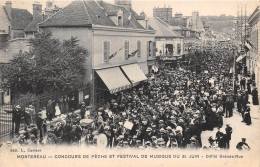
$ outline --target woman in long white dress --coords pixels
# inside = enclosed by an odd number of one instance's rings
[[[56,103],[55,110],[55,116],[57,116],[61,115],[61,113],[58,103]]]

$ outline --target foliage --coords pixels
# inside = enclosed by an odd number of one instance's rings
[[[86,50],[78,45],[78,41],[76,38],[72,37],[68,40],[61,42],[57,39],[52,38],[52,33],[47,31],[42,31],[29,41],[31,48],[29,52],[20,53],[14,56],[10,63],[3,65],[3,76],[5,79],[5,86],[10,86],[17,93],[22,93],[31,92],[36,94],[40,94],[44,92],[61,91],[70,90],[81,85],[86,71],[84,67],[85,58],[88,54],[87,50]]]

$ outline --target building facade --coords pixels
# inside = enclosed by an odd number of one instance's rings
[[[169,57],[174,58],[181,57],[179,56],[183,55],[183,37],[179,34],[171,29],[171,26],[169,25],[159,18],[149,18],[148,21],[149,26],[150,26],[155,30],[156,30],[155,36],[156,56],[165,57]]]
[[[260,43],[260,20],[259,22],[260,14],[260,7],[259,5],[249,17],[248,22],[248,23],[250,27],[249,39],[247,40],[250,42],[251,46],[249,52],[247,53],[248,69],[250,73],[255,75],[255,79],[256,85],[258,88],[259,90],[260,86],[260,65],[259,67],[260,61],[259,57],[260,51],[259,53]]]
[[[61,40],[68,39],[72,37],[77,37],[81,46],[87,49],[89,54],[85,62],[86,70],[87,70],[84,82],[91,85],[90,96],[92,105],[94,106],[98,103],[104,103],[110,95],[137,85],[141,81],[146,79],[145,74],[148,74],[148,68],[147,61],[149,57],[153,57],[151,43],[154,39],[154,35],[155,31],[149,28],[144,19],[135,19],[133,14],[123,6],[106,3],[102,1],[91,1],[75,1],[45,21],[39,24],[40,28],[51,31],[54,37]]]

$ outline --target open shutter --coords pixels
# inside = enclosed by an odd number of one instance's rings
[[[105,41],[104,44],[104,61],[108,61],[109,60],[110,52],[110,42],[109,41]]]
[[[125,41],[124,44],[124,51],[125,59],[128,59],[129,51],[129,41]]]
[[[147,41],[147,57],[151,56],[150,55],[150,41]]]
[[[138,52],[137,53],[138,57],[141,57],[141,41],[139,39],[137,42],[137,46]]]
[[[153,57],[157,56],[156,55],[157,50],[156,46],[156,42],[154,40],[153,45]]]

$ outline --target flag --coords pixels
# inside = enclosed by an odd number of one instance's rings
[[[134,57],[138,51],[138,49],[127,56],[129,57],[127,58]]]
[[[251,41],[246,40],[245,44],[245,48],[248,52],[252,47],[256,48],[249,42]]]
[[[246,54],[241,54],[236,60],[236,62],[238,62],[244,58],[245,56],[246,58]]]
[[[128,18],[128,20],[131,20],[132,14],[130,14]]]
[[[111,55],[110,54],[109,59],[113,58],[118,52],[124,48],[123,46],[122,48],[121,48],[117,51]]]

